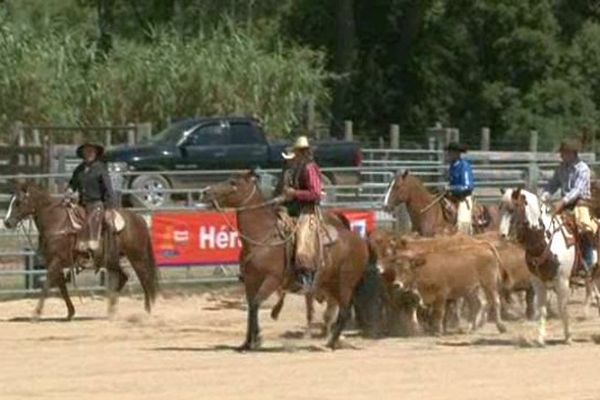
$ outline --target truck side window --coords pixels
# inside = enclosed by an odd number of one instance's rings
[[[230,125],[230,136],[231,144],[235,145],[254,144],[263,144],[264,140],[259,131],[255,129],[251,124],[243,122],[231,122]]]
[[[215,123],[214,124],[204,125],[198,128],[190,134],[186,143],[187,145],[200,146],[210,146],[225,145],[227,141],[226,132],[221,124]]]

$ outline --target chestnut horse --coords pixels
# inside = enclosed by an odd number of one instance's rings
[[[34,312],[34,318],[40,318],[45,300],[51,287],[58,287],[68,309],[67,320],[71,320],[75,313],[75,310],[68,293],[63,269],[73,267],[76,263],[76,232],[71,223],[67,208],[60,199],[53,198],[50,194],[33,183],[19,183],[11,198],[8,212],[4,221],[5,226],[10,229],[16,228],[21,221],[31,215],[39,233],[39,243],[47,271],[47,277],[37,306]],[[145,308],[149,313],[156,297],[158,285],[158,275],[148,228],[143,218],[130,211],[122,209],[118,211],[125,221],[125,228],[116,234],[117,246],[121,253],[127,257],[139,280],[145,295]],[[110,262],[106,254],[108,279],[109,299],[109,316],[114,313],[117,300],[117,293],[121,291],[127,281],[128,277],[119,265],[118,260]]]
[[[257,185],[257,177],[251,172],[234,175],[228,180],[208,188],[204,193],[203,201],[212,205],[221,212],[223,208],[234,208],[237,212],[237,221],[242,247],[240,258],[240,267],[243,278],[248,306],[248,320],[246,338],[239,350],[254,350],[259,348],[261,344],[258,316],[259,307],[264,301],[279,289],[288,290],[295,280],[286,258],[286,246],[293,233],[283,239],[279,231],[277,213],[272,201],[266,201]],[[333,349],[337,347],[340,335],[349,317],[353,296],[365,274],[370,255],[367,243],[357,234],[339,222],[334,224],[339,236],[336,241],[325,248],[324,255],[325,260],[315,282],[315,294],[335,301],[339,308],[338,316],[326,346]]]
[[[417,232],[422,236],[428,237],[446,233],[452,233],[456,231],[455,226],[449,221],[444,218],[440,195],[435,195],[429,192],[423,184],[417,177],[409,174],[408,170],[402,174],[398,174],[390,184],[386,192],[384,200],[384,210],[391,210],[400,204],[405,204],[412,223],[413,231]],[[497,206],[485,206],[492,221],[483,229],[474,227],[474,233],[480,233],[486,231],[497,231],[499,224],[499,212]]]

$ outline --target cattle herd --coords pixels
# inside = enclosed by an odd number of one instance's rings
[[[439,335],[450,331],[471,332],[479,328],[489,319],[494,322],[500,332],[506,331],[502,319],[532,319],[536,318],[535,294],[533,286],[533,276],[528,268],[523,247],[519,244],[504,238],[497,232],[489,232],[473,236],[458,233],[453,235],[428,238],[411,235],[402,235],[394,231],[376,230],[370,234],[369,242],[377,257],[377,266],[383,288],[384,329],[387,333],[401,335],[430,334]],[[585,300],[586,313],[590,302],[589,294]]]

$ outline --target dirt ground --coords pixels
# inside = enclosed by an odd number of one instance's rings
[[[474,335],[366,340],[349,334],[345,341],[357,348],[332,351],[323,350],[324,339],[298,339],[304,325],[304,309],[302,297],[289,296],[279,322],[271,321],[266,308],[261,311],[264,351],[240,354],[232,349],[243,341],[245,325],[242,297],[239,291],[221,291],[197,295],[180,295],[159,299],[153,315],[143,314],[141,298],[122,297],[117,318],[110,321],[105,318],[105,304],[102,298],[75,300],[77,318],[68,324],[59,319],[66,313],[62,301],[54,298],[47,302],[44,319],[36,324],[29,321],[35,300],[23,300],[0,303],[0,399],[161,399],[308,399],[578,399],[600,399],[600,348],[591,338],[600,332],[600,318],[595,314],[588,320],[581,320],[581,304],[573,301],[575,343],[569,346],[561,344],[562,330],[559,321],[551,320],[548,327],[552,342],[544,349],[523,347],[521,338],[534,335],[534,324],[523,322],[510,322],[509,333],[500,335],[491,323]]]

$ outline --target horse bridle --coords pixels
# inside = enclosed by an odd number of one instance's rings
[[[296,223],[290,235],[279,241],[268,241],[268,239],[261,241],[255,240],[244,234],[236,227],[233,224],[227,217],[225,213],[228,211],[238,212],[257,209],[266,207],[270,205],[277,204],[280,200],[276,198],[255,205],[249,206],[246,205],[255,194],[257,190],[257,184],[255,181],[253,187],[249,195],[244,199],[239,207],[229,207],[225,209],[222,208],[216,199],[210,199],[215,209],[223,219],[229,229],[238,233],[238,236],[249,243],[259,246],[266,246],[275,247],[289,243],[295,236],[300,224]]]

